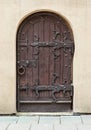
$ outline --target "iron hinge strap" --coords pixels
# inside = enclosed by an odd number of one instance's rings
[[[41,96],[40,95],[40,91],[51,91],[52,92],[52,96],[54,100],[56,100],[55,93],[59,93],[61,90],[65,96],[66,91],[67,92],[71,92],[70,96],[71,95],[72,97],[73,93],[73,85],[49,85],[51,86],[38,85],[39,86],[34,86],[31,88],[34,92],[35,91],[37,97]]]
[[[53,42],[35,42],[31,43],[31,46],[34,47],[36,46],[41,47],[61,47],[59,48],[64,47],[72,47],[73,45],[72,46],[73,42],[71,41],[67,43],[62,41],[55,41]]]
[[[37,60],[19,60],[21,61],[17,61],[17,62],[19,66],[23,66],[26,67],[30,65],[31,66],[36,67],[37,65]]]
[[[52,92],[52,96],[55,101],[57,100],[55,96],[55,93],[60,93],[58,92],[62,91],[64,95],[66,92],[70,92],[70,96],[74,95],[73,94],[73,85],[52,85],[48,86],[44,85],[36,85],[38,86],[35,85],[31,87],[28,85],[24,85],[26,86],[22,86],[21,85],[20,90],[24,90],[22,91],[26,90],[28,93],[28,89],[30,89],[34,91],[35,91],[36,96],[39,97],[40,95],[40,91],[51,91]]]

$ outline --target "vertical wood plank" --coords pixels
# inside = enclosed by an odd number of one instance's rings
[[[39,49],[36,45],[34,48],[33,46],[33,51],[32,55],[34,57],[32,57],[34,61],[35,59],[36,65],[34,66],[32,66],[33,72],[33,85],[38,85],[39,84],[38,71],[38,64],[39,60],[38,62],[39,58]],[[34,25],[34,32],[33,36],[34,38],[34,42],[38,42],[39,36],[39,18],[38,20]],[[35,93],[32,95],[35,96]]]
[[[33,39],[34,35],[33,37],[34,31],[34,26],[32,22],[33,21],[29,22],[30,23],[28,27],[29,27],[28,32],[28,59],[29,61],[33,59],[32,52],[33,54],[33,47],[30,45],[33,43]],[[27,82],[29,87],[31,88],[32,87],[33,83],[33,68],[30,64],[27,69],[27,73],[28,77],[26,78],[28,78],[28,82]],[[30,91],[28,91],[28,95],[32,98],[33,95],[30,88]]]

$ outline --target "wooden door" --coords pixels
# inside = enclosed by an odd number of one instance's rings
[[[17,37],[17,97],[18,111],[27,112],[58,112],[71,110],[72,106],[73,93],[72,76],[72,63],[73,59],[74,45],[73,38],[71,30],[63,18],[61,18],[55,14],[46,12],[42,12],[40,13],[36,13],[30,16],[23,21],[18,30]]]

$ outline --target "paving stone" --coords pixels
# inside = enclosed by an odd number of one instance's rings
[[[79,125],[77,130],[91,130],[91,125]]]
[[[6,130],[8,128],[9,124],[10,123],[3,123],[5,122],[1,123],[0,121],[0,130]]]
[[[68,125],[56,125],[58,124],[54,125],[54,129],[52,130],[77,130],[76,126],[74,125],[66,124]]]
[[[16,123],[18,121],[18,117],[16,116],[0,116],[0,122],[5,122],[12,123]]]
[[[53,130],[53,125],[47,124],[38,124],[36,125],[32,125],[31,130]]]
[[[20,123],[18,124],[23,123],[29,123],[27,124],[36,123],[37,125],[39,118],[39,116],[20,116],[17,123]]]
[[[59,124],[60,122],[60,117],[58,116],[40,116],[39,124],[51,124],[49,123],[54,124]]]
[[[61,118],[61,124],[82,124],[81,117],[79,116],[63,116],[59,117]]]
[[[83,115],[79,116],[0,116],[0,130],[43,130],[41,129],[46,130],[91,130],[91,115]]]
[[[81,115],[81,117],[83,124],[86,124],[91,125],[91,115]]]
[[[9,126],[7,130],[30,130],[31,125],[29,124],[21,124],[23,125],[19,124],[13,124],[9,125]]]

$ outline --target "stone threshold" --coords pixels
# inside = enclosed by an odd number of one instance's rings
[[[36,112],[18,112],[17,111],[16,116],[38,116],[36,115],[40,116],[44,115],[42,116],[58,116],[65,115],[63,116],[68,115],[66,116],[70,115],[68,116],[73,115],[75,114],[72,112],[41,112],[43,113],[39,112],[38,113]]]

